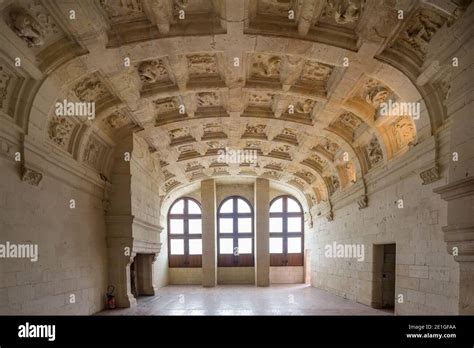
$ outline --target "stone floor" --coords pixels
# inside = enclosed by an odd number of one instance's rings
[[[157,295],[152,297],[139,297],[137,306],[132,308],[101,311],[98,315],[388,315],[392,312],[379,310],[342,298],[319,289],[302,284],[294,284],[292,285],[273,285],[268,288],[259,288],[249,285],[221,285],[215,288],[204,288],[200,286],[169,286],[159,289]]]

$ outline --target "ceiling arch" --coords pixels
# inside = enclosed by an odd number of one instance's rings
[[[1,6],[13,41],[29,40],[22,49],[39,62],[37,66],[24,68],[42,76],[42,83],[32,92],[34,96],[28,117],[28,133],[59,149],[59,153],[84,163],[98,173],[107,174],[115,145],[127,134],[135,132],[145,140],[154,156],[161,160],[163,175],[162,189],[166,194],[207,177],[229,175],[262,176],[291,185],[307,196],[314,195],[317,203],[363,180],[366,173],[405,153],[420,140],[430,136],[443,117],[438,100],[427,98],[425,91],[415,84],[412,66],[401,67],[390,60],[390,54],[410,55],[406,49],[407,30],[421,10],[439,27],[454,18],[447,9],[437,9],[428,3],[405,5],[411,21],[390,31],[381,23],[373,23],[371,1],[352,1],[358,11],[342,14],[334,11],[330,2],[312,1],[308,2],[260,0],[252,2],[199,0],[192,3],[166,0],[158,0],[145,4],[139,1],[125,3],[109,0],[85,7],[81,27],[60,17],[66,8],[64,4],[43,5],[38,11],[45,11],[58,26],[54,34],[44,32],[40,41],[14,34],[27,30],[8,20],[12,10],[8,0]],[[256,150],[258,159],[255,168],[231,165],[229,170],[215,165],[216,151],[227,149]],[[73,117],[61,120],[54,114],[56,103],[64,99],[79,102],[94,102],[96,107],[96,118]],[[379,105],[387,100],[421,103],[419,117],[381,117]],[[375,39],[363,26],[366,19],[391,38],[386,40]],[[20,4],[15,10],[30,15],[34,10]],[[420,42],[421,52],[415,52],[423,65],[425,42]],[[68,49],[69,53],[58,60],[59,52]],[[295,18],[287,18],[288,11],[295,11]],[[189,164],[201,160],[201,168]],[[90,33],[81,28],[88,23]],[[187,15],[180,20],[181,10]]]

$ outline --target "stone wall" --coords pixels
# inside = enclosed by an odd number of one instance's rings
[[[170,285],[202,285],[202,268],[168,268],[168,281]]]
[[[25,244],[38,244],[38,262],[32,262],[27,259],[3,259],[0,263],[0,314],[92,314],[104,308],[107,283],[106,232],[101,199],[102,189],[89,187],[86,191],[84,181],[69,175],[68,180],[76,181],[74,185],[63,181],[61,175],[56,178],[44,173],[39,186],[33,186],[21,180],[18,165],[6,158],[0,158],[0,219],[1,243],[7,242]],[[70,209],[69,202],[73,198],[76,204],[75,209]],[[76,303],[69,303],[72,298]]]
[[[133,229],[134,245],[134,252],[151,253],[158,253],[154,266],[154,285],[157,289],[168,284],[168,271],[167,273],[168,260],[166,242],[167,239],[160,226],[160,210],[159,171],[159,165],[157,160],[150,155],[143,140],[135,136],[134,139],[134,150],[130,167],[131,175],[131,184],[132,214],[134,217]]]
[[[312,252],[312,285],[324,289],[341,296],[370,306],[372,301],[373,269],[373,244],[396,243],[396,283],[395,296],[403,295],[403,303],[395,302],[395,314],[456,314],[458,303],[458,284],[459,270],[458,265],[446,251],[446,244],[443,239],[442,226],[446,225],[446,203],[433,193],[433,189],[444,184],[446,172],[441,172],[443,179],[429,185],[421,185],[419,175],[411,174],[394,182],[387,180],[379,183],[380,189],[375,192],[369,192],[369,206],[361,210],[354,204],[344,206],[334,212],[334,221],[329,222],[324,218],[316,218],[315,225],[314,246]],[[363,262],[359,262],[355,259],[329,258],[325,256],[325,246],[334,242],[341,244],[364,244],[365,258]],[[400,209],[397,204],[398,199],[403,199],[404,206]],[[406,173],[412,169],[413,164],[406,163]]]
[[[304,282],[304,266],[288,266],[286,267],[270,267],[270,284],[295,284]]]

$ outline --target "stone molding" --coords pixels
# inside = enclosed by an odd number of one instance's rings
[[[464,178],[448,184],[437,188],[432,191],[436,193],[440,194],[442,199],[446,201],[450,201],[464,197],[474,195],[474,176],[469,176],[471,177]]]
[[[135,224],[138,226],[148,231],[153,232],[160,234],[163,230],[164,229],[162,226],[148,222],[148,221],[141,219],[137,217],[134,217],[133,222],[134,226]]]

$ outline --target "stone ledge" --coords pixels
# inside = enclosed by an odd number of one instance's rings
[[[458,180],[454,182],[437,188],[432,191],[435,193],[440,194],[442,199],[448,201],[455,200],[464,197],[474,195],[474,177],[471,176],[466,178]]]

